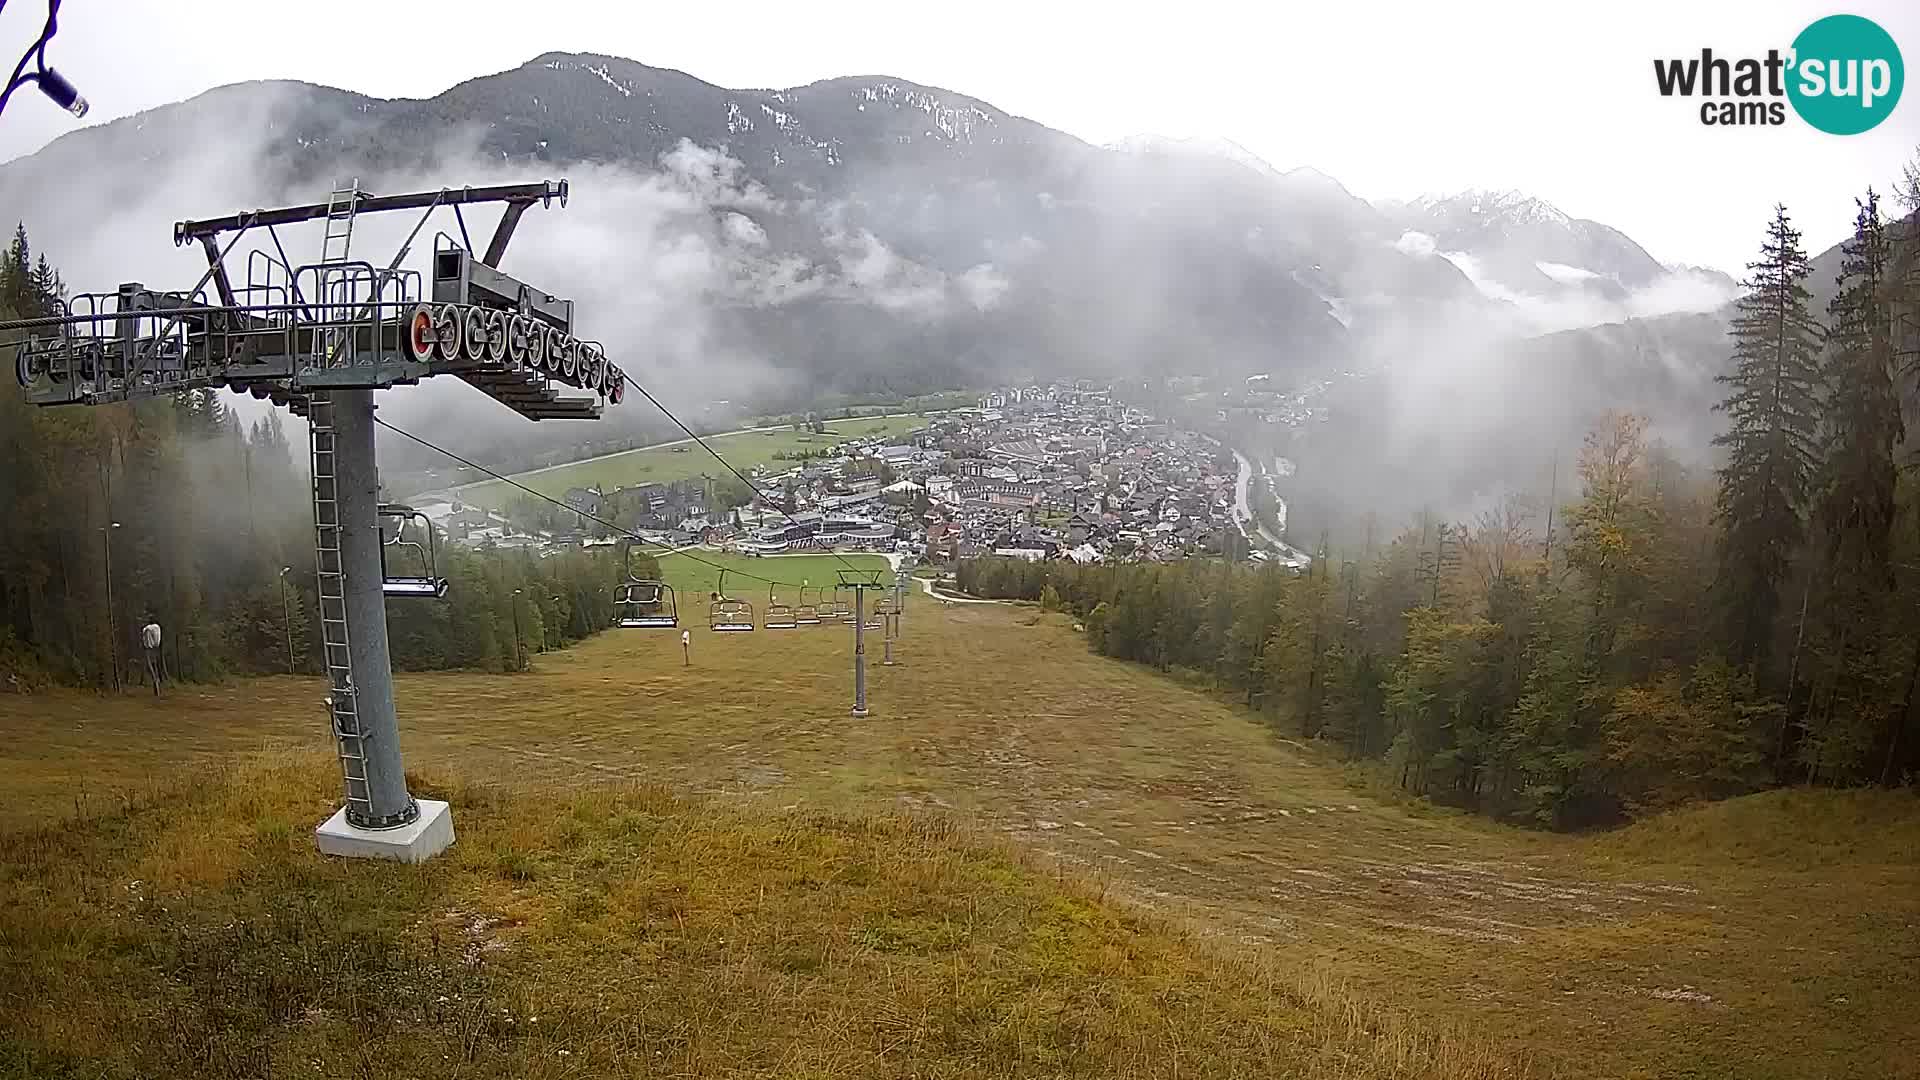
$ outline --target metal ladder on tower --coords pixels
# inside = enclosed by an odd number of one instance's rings
[[[315,393],[309,400],[309,420],[317,580],[325,668],[329,679],[328,713],[345,784],[349,820],[371,820],[373,813],[365,743],[357,711],[357,693],[353,678],[342,554],[331,399],[327,393]]]
[[[344,267],[350,251],[353,227],[360,196],[357,177],[346,186],[336,188],[330,195],[325,225],[318,284],[320,311],[328,324],[349,321],[355,317],[353,281],[349,270]],[[315,343],[321,354],[317,357],[317,366],[325,368],[352,364],[352,328],[336,326],[321,333]]]

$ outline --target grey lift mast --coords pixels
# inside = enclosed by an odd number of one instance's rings
[[[855,719],[868,716],[866,686],[866,663],[864,633],[866,626],[866,592],[884,590],[878,571],[839,570],[837,574],[841,588],[853,590],[855,598],[853,607],[855,698],[851,714]]]
[[[357,181],[334,190],[328,202],[175,224],[174,243],[198,242],[209,264],[198,283],[183,292],[159,292],[131,282],[110,293],[77,295],[50,317],[0,322],[0,332],[15,331],[16,374],[29,403],[45,406],[102,404],[208,387],[228,387],[285,406],[309,419],[316,568],[330,729],[342,768],[346,805],[315,832],[323,851],[421,861],[454,840],[446,804],[414,799],[406,788],[392,690],[386,622],[381,512],[375,444],[374,392],[441,374],[457,376],[528,419],[598,419],[604,404],[623,401],[626,377],[597,344],[574,337],[573,304],[503,274],[498,265],[521,218],[532,205],[566,204],[565,180],[383,196],[360,192]],[[480,259],[444,233],[435,237],[428,284],[401,264],[434,209],[504,202],[506,206]],[[384,267],[351,257],[354,223],[363,213],[421,210],[413,230]],[[290,266],[276,226],[317,220],[326,223],[319,263]],[[226,259],[242,235],[265,232],[279,258],[257,249],[247,258],[245,284],[236,284]],[[583,396],[564,396],[561,385],[588,392]]]

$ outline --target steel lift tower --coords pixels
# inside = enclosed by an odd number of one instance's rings
[[[131,282],[110,293],[77,295],[51,317],[0,323],[15,347],[16,374],[30,404],[96,405],[222,386],[285,406],[309,420],[316,572],[330,727],[344,779],[344,806],[315,830],[318,847],[331,854],[423,861],[454,842],[446,803],[412,798],[406,787],[392,690],[385,596],[441,596],[445,589],[389,588],[383,565],[382,516],[419,516],[379,502],[375,440],[375,392],[438,375],[455,375],[529,420],[599,418],[603,405],[622,401],[627,378],[597,344],[575,338],[573,304],[520,281],[498,267],[525,210],[566,203],[569,188],[563,180],[388,196],[368,195],[355,182],[336,189],[327,202],[175,224],[174,244],[199,243],[209,263],[199,282],[183,292],[157,291]],[[427,279],[402,264],[435,210],[451,207],[463,242],[468,234],[461,206],[505,204],[484,254],[442,232],[434,240]],[[364,214],[408,210],[420,212],[411,232],[384,266],[350,256],[355,222]],[[324,221],[321,259],[298,267],[288,263],[278,226]],[[246,260],[244,284],[231,275],[226,258],[248,233],[271,243],[272,255],[258,241]]]

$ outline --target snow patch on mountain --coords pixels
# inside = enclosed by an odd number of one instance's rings
[[[784,131],[789,130],[795,126],[795,118],[785,111],[776,109],[769,105],[762,103],[760,107],[763,113],[772,119],[776,127]]]
[[[623,96],[632,97],[632,89],[611,76],[607,67],[603,64],[579,64],[579,68],[595,75]]]
[[[933,137],[936,132],[950,142],[972,143],[980,129],[996,124],[999,118],[992,112],[977,105],[950,106],[932,92],[891,82],[883,82],[850,90],[849,94],[856,101],[858,110],[864,112],[866,103],[890,104],[895,108],[917,109],[927,115],[932,126],[924,131],[925,137]],[[899,136],[901,142],[911,141],[908,136]]]

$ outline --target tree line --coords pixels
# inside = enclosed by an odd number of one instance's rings
[[[310,491],[303,444],[295,447],[277,410],[247,424],[210,389],[164,397],[92,407],[35,408],[15,392],[0,393],[0,556],[0,691],[29,689],[52,683],[113,687],[137,677],[138,629],[150,618],[163,628],[163,657],[170,676],[211,681],[232,674],[319,670]],[[583,638],[609,623],[615,559],[582,552],[541,560],[524,551],[442,547],[439,572],[453,583],[447,601],[397,600],[388,604],[394,666],[405,669],[454,667],[509,670],[528,654]],[[65,294],[59,276],[20,228],[0,259],[0,318],[52,315]]]
[[[1905,416],[1920,387],[1920,243],[1913,220],[1887,222],[1871,191],[1860,203],[1833,300],[1819,318],[1809,310],[1808,262],[1785,208],[1777,209],[1735,309],[1716,468],[1681,461],[1631,412],[1608,412],[1584,439],[1573,500],[1517,496],[1465,523],[1424,517],[1348,553],[1320,549],[1307,572],[1197,560],[1159,565],[1098,565],[989,559],[963,563],[957,582],[974,595],[1028,599],[1078,616],[1096,652],[1161,668],[1197,672],[1262,714],[1380,767],[1406,790],[1496,816],[1565,829],[1605,823],[1689,800],[1725,797],[1783,783],[1911,785],[1920,777],[1920,479]]]

